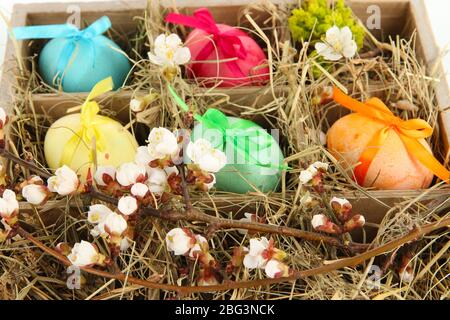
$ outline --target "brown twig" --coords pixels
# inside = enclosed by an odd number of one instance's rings
[[[43,169],[38,167],[34,164],[18,157],[4,148],[5,147],[0,147],[0,157],[2,157],[12,161],[18,164],[28,168],[31,171],[43,178],[48,178],[52,175],[50,173]]]
[[[181,165],[177,165],[177,167],[180,172],[182,183],[183,196],[185,201],[186,207],[187,210],[191,210],[193,207],[190,198],[186,182],[185,171],[185,165],[183,164]]]
[[[414,229],[407,234],[378,247],[369,250],[363,253],[353,257],[341,259],[315,268],[301,271],[296,271],[292,276],[273,279],[261,279],[249,281],[241,281],[237,282],[231,281],[219,285],[207,286],[181,286],[159,283],[140,279],[129,276],[122,273],[111,273],[93,268],[87,267],[79,268],[89,273],[107,278],[118,280],[150,288],[174,291],[184,294],[199,292],[215,292],[243,288],[249,288],[294,281],[303,278],[326,273],[347,267],[354,267],[373,257],[389,252],[407,243],[418,239],[436,230],[450,225],[450,218],[446,218]],[[30,234],[21,228],[19,228],[18,233],[44,251],[57,259],[66,265],[70,265],[70,261],[64,256],[55,250],[49,248]]]

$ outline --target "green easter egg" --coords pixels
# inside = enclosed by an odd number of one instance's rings
[[[277,141],[271,136],[262,139],[260,144],[248,139],[237,139],[224,143],[223,135],[219,130],[206,128],[202,123],[197,123],[194,128],[191,135],[191,140],[194,141],[201,138],[208,140],[212,146],[225,152],[227,156],[227,165],[215,174],[216,178],[216,182],[215,186],[218,190],[243,194],[243,193],[259,191],[264,192],[275,191],[278,189],[280,182],[284,157]],[[243,120],[235,117],[227,117],[230,125]],[[248,121],[252,125],[251,130],[265,130],[255,123]],[[242,148],[236,148],[234,143],[241,144]],[[249,150],[248,155],[241,151],[245,149]]]

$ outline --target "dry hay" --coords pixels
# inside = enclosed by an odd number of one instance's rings
[[[283,178],[280,192],[264,194],[259,192],[243,195],[220,192],[194,195],[194,206],[211,214],[232,219],[240,219],[244,212],[256,213],[272,224],[311,230],[310,221],[313,214],[327,210],[319,205],[310,208],[300,203],[306,192],[299,187],[298,174],[308,164],[316,160],[333,162],[331,173],[327,176],[324,200],[343,191],[357,199],[365,196],[380,202],[357,185],[320,143],[319,131],[329,128],[327,113],[337,106],[332,103],[322,106],[312,104],[322,87],[337,81],[349,89],[353,96],[363,99],[380,94],[390,104],[406,98],[419,108],[414,111],[393,109],[401,118],[422,117],[437,129],[429,142],[435,152],[439,153],[437,110],[432,88],[433,75],[427,75],[424,65],[416,59],[414,49],[415,35],[408,40],[395,39],[386,45],[368,36],[361,54],[382,48],[381,54],[373,57],[355,59],[350,63],[335,63],[327,74],[316,75],[314,62],[307,54],[307,46],[299,47],[289,41],[285,24],[289,12],[288,8],[277,8],[268,1],[261,5],[253,5],[240,12],[239,24],[270,52],[269,61],[273,71],[270,84],[255,91],[249,97],[245,87],[231,92],[227,90],[200,89],[195,83],[176,78],[174,86],[182,97],[188,101],[193,111],[202,112],[211,107],[216,107],[228,114],[255,120],[267,128],[279,128],[282,148],[292,169]],[[389,271],[382,277],[380,288],[374,288],[369,281],[372,265],[381,265],[383,260],[375,257],[363,265],[282,284],[212,293],[190,294],[185,299],[443,299],[449,296],[448,261],[449,234],[445,231],[429,235],[415,244],[415,254],[411,262],[417,278],[411,283],[402,283],[395,272]],[[85,274],[86,283],[80,290],[71,290],[66,287],[67,270],[54,259],[34,248],[26,241],[19,240],[0,244],[0,298],[9,299],[165,299],[174,297],[173,293],[151,289]],[[126,99],[154,90],[160,97],[150,107],[151,111],[146,118],[137,119],[130,113],[119,120],[131,124],[136,135],[144,136],[152,126],[183,127],[183,114],[170,97],[158,69],[148,61],[146,54],[156,36],[161,32],[176,31],[185,37],[186,31],[163,23],[162,18],[168,10],[149,7],[144,18],[135,18],[140,30],[132,41],[121,43],[134,62],[133,73],[128,86],[114,95],[125,95]],[[167,251],[163,240],[167,231],[178,225],[189,227],[196,233],[205,234],[207,228],[203,224],[174,223],[147,217],[141,221],[137,238],[129,250],[120,255],[119,264],[123,272],[138,278],[147,279],[160,275],[164,282],[188,286],[195,283],[195,273],[181,274],[178,267],[192,264],[182,257],[175,257]],[[54,119],[50,114],[35,113],[33,94],[55,91],[42,83],[34,67],[19,74],[14,104],[15,116],[12,120],[10,150],[44,167],[43,140],[46,130]],[[44,208],[36,209],[23,203],[23,224],[40,240],[52,248],[60,241],[74,243],[83,239],[91,239],[86,218],[87,205],[78,199],[63,199],[49,202]],[[378,227],[374,244],[384,244],[418,226],[450,215],[450,202],[447,195],[434,196],[425,203],[418,201],[430,191],[423,191],[422,195],[404,198],[400,203],[386,204],[388,213]],[[328,246],[283,236],[274,236],[277,246],[289,254],[287,265],[298,270],[310,269],[328,261],[344,257],[345,253]],[[211,237],[210,246],[214,257],[224,266],[230,260],[233,246],[248,245],[249,235],[243,235],[236,230],[219,230]],[[242,281],[266,277],[262,272],[241,268],[231,275],[231,280]],[[29,172],[10,163],[8,170],[13,182],[20,182]],[[109,96],[103,99],[102,113],[115,117],[118,109]],[[101,238],[94,241],[104,253],[107,247]],[[311,194],[321,202],[319,195]]]

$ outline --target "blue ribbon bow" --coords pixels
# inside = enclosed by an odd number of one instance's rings
[[[110,20],[107,16],[103,16],[88,27],[82,30],[71,24],[61,24],[49,25],[33,26],[17,27],[13,28],[13,35],[17,40],[32,39],[42,39],[65,38],[69,40],[63,49],[59,58],[56,70],[57,72],[55,80],[62,76],[74,53],[78,41],[87,41],[91,46],[92,50],[95,50],[93,43],[92,39],[106,32],[112,25]],[[96,56],[94,51],[92,56]]]

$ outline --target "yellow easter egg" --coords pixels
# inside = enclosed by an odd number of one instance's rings
[[[77,113],[62,117],[52,124],[45,137],[44,148],[45,157],[49,167],[54,170],[65,164],[71,168],[80,175],[82,180],[85,180],[89,169],[92,164],[92,138],[95,137],[97,162],[99,166],[111,165],[117,167],[126,162],[130,162],[134,160],[138,144],[133,135],[118,122],[105,116],[97,115],[93,115],[88,128],[82,126],[81,114]]]

